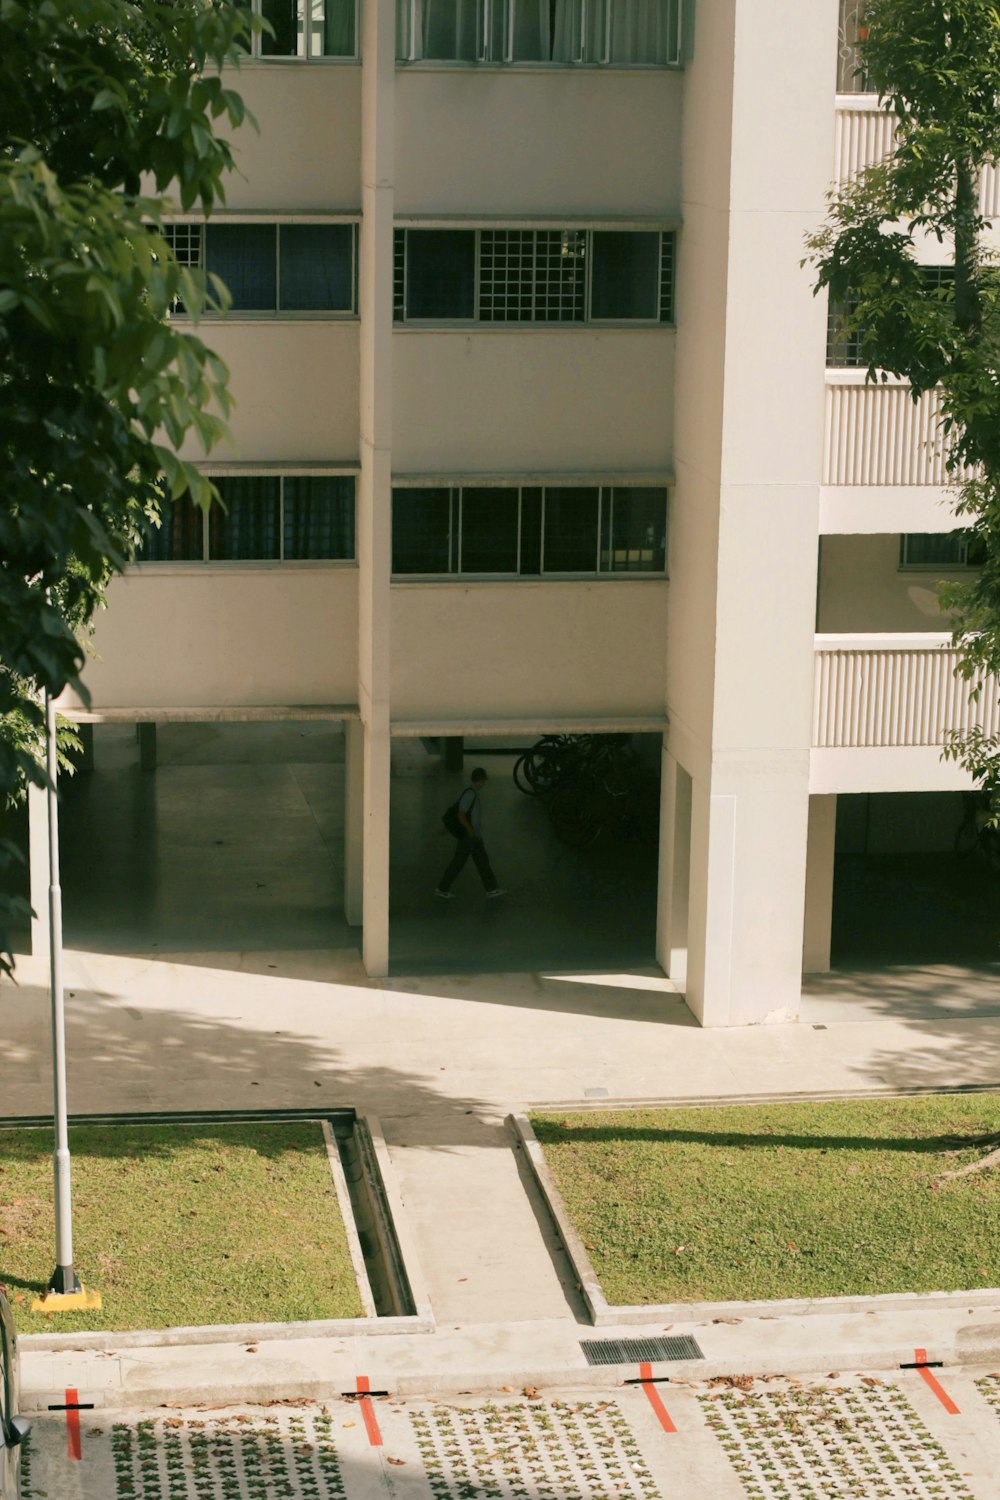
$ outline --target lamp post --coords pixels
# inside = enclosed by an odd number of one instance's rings
[[[49,865],[49,889],[48,893],[55,1143],[53,1159],[56,1256],[56,1265],[44,1296],[33,1301],[31,1310],[54,1311],[101,1307],[101,1293],[84,1289],[74,1269],[72,1235],[71,1167],[68,1137],[64,995],[62,965],[62,900],[59,865],[56,716],[52,695],[45,690],[47,797],[47,822]]]

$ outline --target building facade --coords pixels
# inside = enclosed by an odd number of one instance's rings
[[[966,565],[953,531],[931,397],[916,407],[899,385],[866,386],[800,263],[830,186],[888,149],[892,125],[855,72],[856,4],[841,0],[357,0],[262,0],[276,33],[245,66],[238,86],[260,126],[235,137],[240,172],[210,225],[179,219],[172,230],[177,255],[221,273],[234,293],[230,315],[200,330],[232,369],[234,443],[204,465],[226,494],[225,516],[175,511],[138,565],[112,584],[87,677],[95,717],[143,720],[324,714],[347,723],[346,907],[372,976],[388,972],[390,748],[393,737],[582,731],[645,732],[663,736],[657,957],[706,1027],[794,1018],[804,973],[829,967],[837,795],[958,790],[963,774],[939,757],[945,730],[972,712],[952,676],[946,629],[933,604],[933,567]]]

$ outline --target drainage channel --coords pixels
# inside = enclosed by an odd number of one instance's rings
[[[191,1125],[298,1122],[326,1123],[332,1132],[346,1181],[352,1212],[377,1317],[412,1316],[418,1312],[392,1218],[388,1196],[368,1124],[352,1107],[318,1110],[311,1109],[186,1111],[69,1115],[68,1126]],[[53,1128],[52,1116],[0,1117],[0,1129]]]

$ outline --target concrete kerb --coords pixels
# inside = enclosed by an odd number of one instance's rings
[[[382,1213],[376,1229],[383,1251],[395,1259],[397,1271],[409,1290],[414,1312],[380,1316],[376,1313],[343,1170],[330,1128],[324,1120],[324,1139],[354,1267],[366,1314],[363,1318],[169,1327],[157,1330],[57,1332],[19,1335],[21,1351],[75,1352],[88,1350],[107,1354],[122,1350],[221,1345],[240,1346],[278,1341],[433,1333],[436,1324],[412,1235],[408,1226],[379,1119],[370,1115],[361,1119],[370,1139],[377,1172],[371,1174],[371,1182],[381,1201]]]
[[[885,1294],[860,1296],[660,1304],[616,1305],[607,1302],[594,1267],[552,1175],[528,1116],[517,1112],[508,1117],[524,1151],[537,1186],[560,1237],[594,1326],[600,1328],[647,1324],[655,1320],[684,1324],[725,1320],[797,1318],[824,1315],[922,1313],[937,1309],[956,1312],[978,1308],[1000,1309],[1000,1288],[982,1288],[966,1291]],[[623,1106],[604,1104],[604,1113]],[[559,1105],[558,1109],[580,1109],[575,1105]],[[589,1101],[591,1114],[601,1112]],[[676,1101],[687,1108],[693,1101]],[[760,1098],[753,1102],[777,1102]]]

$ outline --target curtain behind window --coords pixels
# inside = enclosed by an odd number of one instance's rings
[[[283,310],[322,310],[351,311],[353,304],[353,248],[354,225],[297,224],[280,226],[280,305]]]
[[[218,478],[216,482],[226,509],[214,504],[209,514],[209,560],[277,560],[280,556],[279,511],[280,482],[278,476],[235,477]]]
[[[325,559],[350,560],[355,556],[355,482],[353,476],[305,476],[284,478],[283,555],[286,560]]]
[[[275,309],[277,293],[276,276],[276,239],[277,227],[273,224],[210,224],[205,226],[205,262],[207,271],[220,276],[230,290],[233,310],[267,311]]]
[[[150,526],[136,549],[136,560],[140,562],[201,561],[203,557],[204,512],[185,494],[175,502],[164,502],[161,513],[161,525],[157,528]]]

